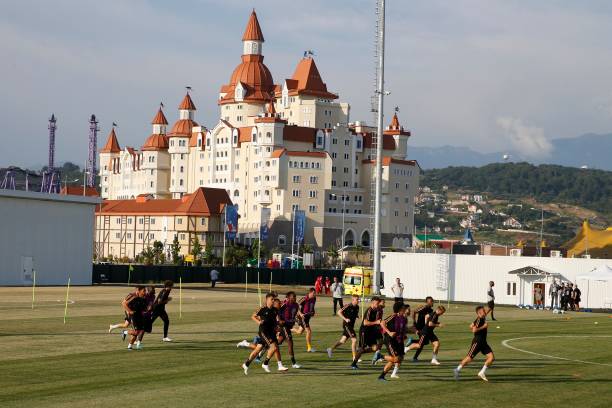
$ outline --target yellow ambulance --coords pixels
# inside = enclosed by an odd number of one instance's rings
[[[355,294],[360,295],[369,295],[371,292],[372,276],[373,272],[372,268],[356,266],[352,267],[346,268],[344,272],[343,281],[345,288],[345,294],[350,295]]]

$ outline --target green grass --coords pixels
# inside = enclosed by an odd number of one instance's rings
[[[319,352],[306,354],[303,335],[296,338],[297,358],[304,368],[283,373],[265,374],[255,362],[246,378],[239,367],[248,351],[235,348],[236,341],[254,336],[257,326],[248,318],[258,303],[257,294],[223,290],[183,289],[183,314],[179,320],[178,290],[168,308],[171,320],[170,334],[176,341],[170,344],[160,343],[161,322],[157,323],[153,333],[144,338],[145,350],[128,352],[117,334],[107,334],[108,323],[122,321],[120,302],[127,292],[127,287],[84,287],[71,289],[68,322],[63,324],[64,288],[42,288],[38,290],[36,308],[31,310],[31,291],[26,288],[0,288],[0,310],[4,318],[0,333],[0,407],[137,406],[239,407],[278,406],[282,404],[334,407],[388,406],[475,407],[541,407],[550,404],[587,407],[612,407],[612,319],[606,314],[573,313],[563,316],[542,312],[499,307],[497,311],[498,322],[491,322],[489,341],[498,359],[488,373],[490,384],[481,381],[475,376],[482,363],[482,356],[462,371],[463,378],[456,383],[452,378],[452,370],[467,351],[472,337],[467,327],[473,319],[473,306],[453,305],[441,321],[447,325],[436,331],[442,343],[439,368],[426,363],[431,355],[429,347],[423,352],[421,364],[405,363],[400,372],[401,379],[385,383],[376,381],[381,366],[371,367],[365,360],[358,372],[349,370],[350,348],[341,349],[330,361],[324,352],[340,335],[340,319],[332,317],[330,298],[320,298],[317,305],[318,315],[313,319],[314,343]],[[502,341],[515,338],[508,345],[527,351],[568,359],[564,360],[530,354],[504,347]]]

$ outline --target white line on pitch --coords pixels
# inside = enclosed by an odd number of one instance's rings
[[[530,354],[548,358],[582,363],[596,365],[612,367],[612,364],[600,363],[596,362],[573,359],[562,357],[543,354],[521,349],[510,345],[509,346],[509,342],[517,340],[531,339],[552,338],[608,338],[612,337],[612,336],[608,335],[554,335],[552,336],[534,336],[513,338],[504,340],[501,344],[505,347],[517,351]]]

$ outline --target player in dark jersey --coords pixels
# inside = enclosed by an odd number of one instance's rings
[[[144,322],[144,330],[140,334],[135,344],[137,349],[142,349],[142,344],[143,338],[145,333],[151,333],[152,329],[152,324],[151,317],[156,297],[155,296],[155,286],[147,286],[145,295],[144,299],[146,303],[146,308],[143,314]]]
[[[296,317],[299,309],[299,305],[296,301],[296,296],[295,292],[291,291],[286,294],[285,300],[280,307],[279,312],[279,319],[281,322],[279,336],[279,345],[283,343],[286,339],[289,354],[291,355],[292,368],[301,368],[301,366],[297,364],[294,354],[294,346],[292,334],[292,330],[294,327],[296,321]]]
[[[381,352],[384,341],[384,331],[382,327],[379,327],[377,334],[377,349],[373,356],[371,362],[374,366],[378,361],[384,359]],[[385,304],[385,299],[381,299],[379,305],[377,315],[377,319],[382,322],[383,320]]]
[[[252,320],[259,324],[259,336],[260,340],[250,354],[246,361],[242,365],[245,375],[247,375],[249,366],[265,345],[268,346],[268,351],[261,367],[269,374],[270,370],[268,364],[272,356],[278,351],[277,328],[279,323],[278,316],[278,309],[274,307],[274,294],[268,293],[265,299],[266,305],[261,307],[251,316]],[[277,353],[278,371],[287,371],[288,369],[282,365],[279,354]]]
[[[315,288],[310,288],[308,294],[301,299],[298,303],[300,307],[297,317],[297,322],[299,327],[295,330],[297,334],[301,334],[304,330],[306,333],[306,338],[307,352],[313,352],[317,351],[312,346],[312,330],[310,326],[310,320],[315,315],[316,293]]]
[[[425,321],[426,317],[433,312],[434,299],[429,295],[425,300],[425,304],[420,306],[412,313],[413,325],[413,329],[416,335],[419,337],[421,332],[425,326]],[[418,361],[418,358],[422,350],[422,348],[417,349],[413,357],[414,362]],[[412,337],[408,340],[407,347],[413,342]]]
[[[440,305],[432,312],[426,316],[425,325],[421,332],[418,342],[411,344],[408,348],[408,350],[416,350],[421,349],[427,344],[431,343],[433,348],[433,353],[431,363],[433,365],[441,365],[437,359],[437,355],[440,347],[440,343],[438,338],[434,333],[435,327],[442,327],[442,323],[438,321],[439,317],[445,313],[445,306]]]
[[[157,318],[157,317],[161,318],[164,323],[163,332],[164,330],[162,341],[165,342],[171,342],[172,340],[168,337],[169,319],[168,315],[165,309],[167,303],[173,299],[170,296],[173,286],[173,282],[169,280],[164,282],[164,287],[159,293],[157,297],[153,308],[153,312],[151,316],[151,326]]]
[[[400,378],[397,374],[404,357],[404,341],[406,334],[408,320],[406,314],[407,305],[400,303],[393,304],[393,314],[388,317],[381,322],[381,326],[384,333],[384,340],[388,353],[384,358],[386,362],[382,372],[379,377],[379,380],[386,380],[385,375],[393,368],[392,378]]]
[[[135,293],[131,293],[123,300],[122,305],[125,311],[126,315],[130,320],[133,328],[127,332],[131,337],[128,346],[128,350],[132,350],[137,338],[144,332],[145,326],[145,322],[144,313],[146,312],[147,304],[145,298],[146,291],[144,286],[138,286]],[[134,348],[140,349],[140,345]]]
[[[355,322],[359,315],[359,295],[353,294],[351,299],[351,303],[338,310],[337,315],[343,320],[342,327],[343,329],[341,338],[331,347],[326,350],[329,358],[332,358],[333,352],[334,350],[345,343],[350,337],[351,341],[352,358],[355,358],[357,351],[357,337],[354,326]]]
[[[474,335],[468,354],[454,370],[455,379],[458,379],[461,369],[471,362],[478,353],[481,353],[487,357],[484,364],[478,375],[483,381],[488,381],[485,375],[487,368],[491,366],[495,358],[492,350],[487,341],[487,332],[488,324],[486,321],[486,316],[487,312],[483,306],[476,307],[477,318],[469,327]]]
[[[358,369],[357,363],[362,354],[369,352],[374,352],[378,350],[378,346],[377,342],[380,329],[381,320],[378,318],[379,312],[380,298],[376,296],[371,298],[371,303],[367,310],[365,311],[360,329],[360,343],[356,354],[353,358],[351,366],[352,369]]]

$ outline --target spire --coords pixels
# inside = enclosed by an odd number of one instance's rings
[[[259,41],[263,42],[265,41],[258,21],[255,9],[253,9],[243,35],[242,41]]]
[[[398,112],[394,113],[389,129],[398,130],[400,129],[399,119],[398,118],[397,113]]]
[[[161,105],[157,113],[153,119],[151,123],[151,124],[156,125],[165,125],[169,124],[162,110]],[[183,105],[182,103],[181,106]]]
[[[100,153],[119,153],[121,150],[115,131],[114,126],[108,136],[107,141],[105,145],[100,151]]]
[[[196,108],[190,96],[189,92],[187,92],[184,98],[178,108],[180,110],[185,110],[194,111],[197,109]]]
[[[276,111],[274,105],[274,100],[270,100],[267,107],[267,112],[268,116],[272,117],[276,116]]]

